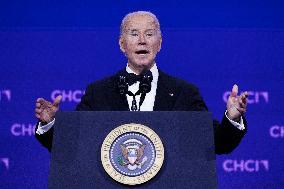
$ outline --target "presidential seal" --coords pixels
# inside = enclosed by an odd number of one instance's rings
[[[164,148],[162,143],[159,137],[153,130],[146,126],[139,124],[132,123],[128,124],[122,125],[112,130],[106,137],[102,145],[101,150],[101,158],[102,164],[106,172],[115,180],[121,183],[129,185],[134,185],[141,184],[148,181],[154,177],[158,172],[162,166],[164,158]]]

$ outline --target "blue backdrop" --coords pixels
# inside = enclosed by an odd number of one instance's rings
[[[237,149],[229,155],[218,156],[217,166],[218,172],[218,184],[221,189],[232,188],[284,188],[284,166],[281,162],[283,158],[284,122],[283,114],[284,78],[284,5],[274,1],[267,2],[251,1],[217,1],[202,1],[198,2],[182,1],[109,1],[100,2],[86,1],[31,1],[12,1],[0,3],[0,169],[0,188],[46,188],[49,165],[49,153],[34,139],[34,128],[36,121],[34,116],[35,100],[40,96],[52,101],[58,94],[63,95],[61,110],[73,110],[79,101],[88,83],[109,76],[125,66],[127,61],[119,49],[118,40],[120,22],[126,13],[136,10],[149,10],[156,14],[161,23],[163,39],[162,49],[157,58],[157,64],[159,68],[172,75],[182,78],[199,86],[201,92],[210,110],[220,120],[225,110],[226,100],[234,83],[238,84],[240,91],[249,91],[247,119],[248,123],[248,133]]]

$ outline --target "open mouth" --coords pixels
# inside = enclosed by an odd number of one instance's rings
[[[149,51],[147,50],[139,50],[134,52],[139,55],[144,55],[149,54]]]

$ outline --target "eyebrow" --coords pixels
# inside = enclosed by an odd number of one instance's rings
[[[140,30],[136,29],[127,29],[127,31],[134,32],[138,31],[137,32]],[[146,29],[146,32],[151,31],[156,31],[158,29]]]

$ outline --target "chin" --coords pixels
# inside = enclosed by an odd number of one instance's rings
[[[153,64],[149,63],[144,63],[146,64],[139,64],[139,68],[144,69],[150,69],[151,68]]]
[[[149,60],[145,61],[137,61],[137,62],[136,66],[137,64],[140,68],[140,66],[143,67],[151,67],[153,65],[153,61],[147,61]]]

